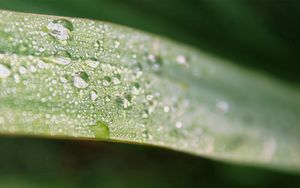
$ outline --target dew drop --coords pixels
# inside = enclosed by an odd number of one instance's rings
[[[29,66],[29,71],[34,73],[35,72],[37,71],[36,67],[32,65]]]
[[[110,86],[111,82],[111,78],[109,76],[105,76],[103,79],[103,83],[102,81],[103,86],[107,87]]]
[[[64,75],[59,78],[59,79],[61,83],[67,83],[68,81],[68,76],[66,75]]]
[[[82,89],[87,88],[89,84],[88,85],[89,78],[88,74],[84,72],[79,72],[73,75],[73,85],[77,88]]]
[[[225,101],[220,101],[216,103],[216,105],[217,109],[218,109],[225,113],[229,111],[229,104]]]
[[[55,38],[59,40],[65,41],[69,39],[70,38],[70,34],[73,29],[73,26],[71,22],[65,19],[58,19],[51,22],[47,25],[47,29],[49,30],[49,34]]]
[[[121,82],[121,75],[119,74],[115,74],[112,79],[113,84],[116,85],[120,84]]]
[[[26,74],[27,73],[27,69],[23,66],[20,66],[19,69],[18,69],[20,74]]]
[[[183,125],[182,122],[178,121],[175,123],[175,127],[179,129],[182,128]]]
[[[164,106],[163,108],[164,112],[168,113],[170,110],[171,109],[167,106]]]
[[[90,129],[94,134],[95,138],[104,139],[108,139],[110,137],[108,124],[106,122],[102,121],[97,121],[96,124],[91,126]]]
[[[97,59],[93,58],[91,59],[85,60],[84,63],[89,66],[89,67],[94,68],[98,67],[100,63],[99,62]]]
[[[182,55],[178,55],[176,58],[176,62],[181,65],[185,65],[187,61],[186,57]]]
[[[20,78],[19,73],[18,75],[17,73],[13,75],[13,77],[16,83],[19,83],[20,82]]]
[[[134,83],[132,89],[131,93],[134,95],[139,95],[141,90],[141,88],[139,84],[138,83]]]
[[[153,95],[150,95],[150,94],[146,96],[146,98],[149,102],[150,101],[153,99]]]
[[[67,65],[71,63],[71,59],[67,57],[58,57],[56,58],[51,62],[62,65]]]
[[[55,57],[49,57],[43,58],[45,61],[56,64],[63,65],[67,65],[71,63],[71,56],[69,52],[65,51],[59,51],[59,52],[55,54]]]
[[[131,107],[132,105],[132,96],[128,94],[128,96],[127,94],[124,98],[120,97],[117,97],[116,102],[125,109],[127,109]]]
[[[45,69],[49,67],[49,65],[44,62],[45,61],[39,60],[37,63],[38,67],[41,69]]]
[[[10,76],[11,74],[11,69],[10,71],[9,67],[5,66],[7,65],[0,64],[0,78],[6,78]]]
[[[93,90],[90,92],[90,98],[92,101],[96,101],[97,97],[98,99],[98,95],[97,91]]]
[[[153,54],[148,54],[148,61],[152,67],[152,70],[155,71],[159,71],[162,65],[163,65],[163,61],[161,57]]]

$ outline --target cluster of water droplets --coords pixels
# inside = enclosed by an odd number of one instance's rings
[[[36,95],[24,98],[28,101],[40,102],[46,105],[52,105],[44,116],[42,112],[46,110],[37,105],[36,109],[42,113],[33,116],[35,109],[28,108],[27,112],[23,118],[32,123],[43,116],[46,120],[45,125],[49,126],[53,133],[70,134],[76,136],[93,136],[101,138],[123,138],[138,141],[146,140],[156,142],[166,139],[160,138],[161,133],[168,133],[175,141],[187,135],[184,128],[188,127],[185,123],[189,121],[183,118],[184,111],[187,107],[185,99],[177,97],[183,94],[183,89],[174,90],[166,88],[167,93],[162,88],[169,85],[168,80],[163,84],[157,76],[170,66],[189,67],[189,57],[179,54],[165,61],[164,54],[160,53],[159,41],[147,47],[143,43],[137,48],[129,40],[127,44],[122,43],[122,36],[116,36],[103,24],[96,26],[91,22],[85,26],[90,29],[86,32],[97,31],[100,37],[91,41],[94,52],[77,56],[82,51],[67,47],[70,42],[76,42],[78,36],[73,32],[77,29],[69,19],[53,19],[44,27],[46,32],[38,35],[52,39],[45,43],[45,46],[41,45],[35,49],[37,57],[28,55],[13,58],[9,55],[3,54],[0,59],[0,81],[3,87],[8,87],[11,79],[14,83],[23,85],[25,89],[21,91],[17,87],[2,93],[2,97],[13,96],[17,98],[18,92],[25,92],[36,91]],[[18,51],[27,52],[35,44],[23,45],[18,45]],[[40,55],[46,52],[49,44],[56,45],[56,49],[45,55]],[[216,107],[222,111],[228,111],[229,107],[219,102]]]

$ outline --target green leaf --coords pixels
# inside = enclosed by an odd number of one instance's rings
[[[215,58],[200,51],[163,38],[124,27],[108,23],[88,20],[0,11],[0,133],[5,134],[14,134],[101,140],[136,143],[158,146],[225,161],[269,167],[292,171],[300,171],[300,93],[299,89],[259,73],[236,66],[225,60]]]

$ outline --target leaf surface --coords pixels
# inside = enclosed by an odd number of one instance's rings
[[[36,135],[53,137],[84,138],[146,144],[163,147],[220,160],[277,168],[294,171],[300,171],[300,90],[257,72],[245,69],[197,50],[160,37],[114,24],[83,19],[28,14],[5,11],[0,11],[0,133],[7,134]]]

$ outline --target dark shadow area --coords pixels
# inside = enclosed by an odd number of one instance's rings
[[[254,187],[271,187],[284,186],[292,188],[300,187],[300,181],[299,176],[263,169],[226,164],[163,149],[141,146],[112,143],[81,141],[51,140],[34,138],[6,137],[0,138],[0,175],[1,187],[91,187],[129,187],[133,188],[148,187],[168,187],[172,188],[179,187]]]

